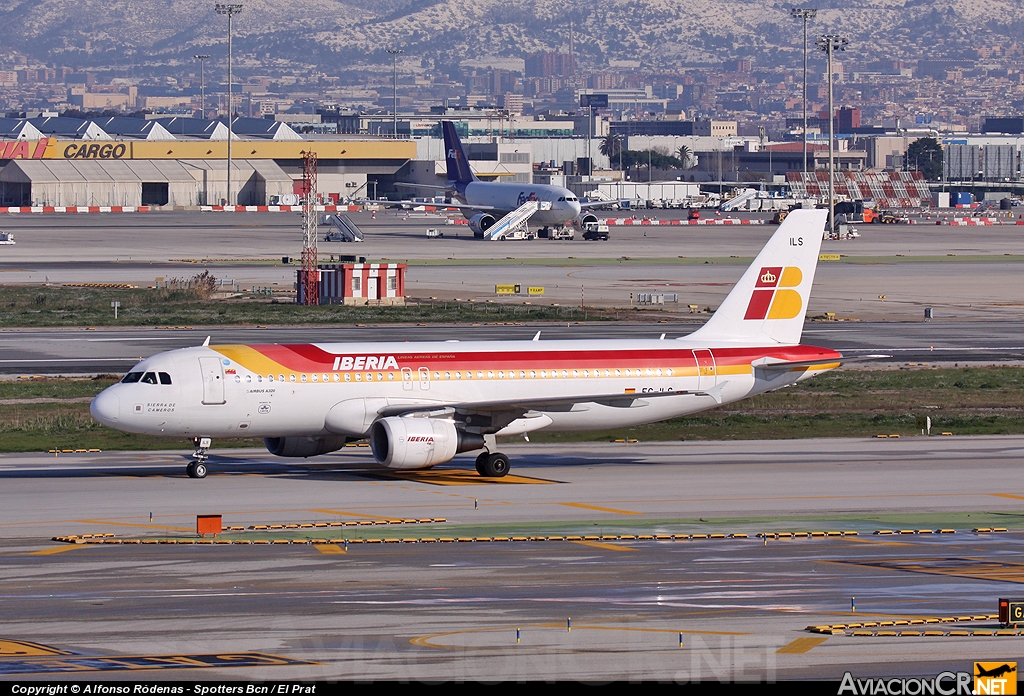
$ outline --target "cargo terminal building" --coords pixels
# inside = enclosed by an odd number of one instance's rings
[[[119,117],[90,120],[53,117],[34,119],[0,119],[0,206],[195,206],[224,204],[227,197],[227,127],[224,121],[178,118],[148,120]],[[237,205],[270,205],[282,202],[282,198],[301,192],[302,158],[307,149],[318,154],[318,190],[326,203],[366,194],[367,178],[390,177],[416,156],[416,145],[408,141],[327,138],[305,139],[283,123],[266,120],[237,118],[233,123],[231,182]]]

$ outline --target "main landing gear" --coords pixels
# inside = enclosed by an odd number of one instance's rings
[[[510,466],[510,460],[505,454],[498,452],[491,453],[485,451],[478,456],[476,460],[476,470],[481,476],[493,478],[498,478],[503,477],[509,472]]]
[[[204,437],[202,438],[193,438],[193,443],[196,449],[193,454],[194,459],[186,466],[186,472],[189,477],[201,479],[206,477],[208,472],[206,464],[208,457],[208,450],[212,443],[211,438]]]
[[[476,459],[476,470],[482,476],[492,478],[498,478],[503,477],[510,471],[510,459],[504,454],[496,451],[496,439],[494,434],[484,434],[484,439],[486,448]]]

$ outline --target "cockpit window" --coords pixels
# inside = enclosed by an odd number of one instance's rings
[[[575,202],[579,200],[575,197],[566,197],[565,200],[571,202]]]
[[[568,200],[565,198],[567,197],[559,197],[558,200],[560,202]]]
[[[172,384],[171,378],[169,373],[163,372],[159,373],[160,384],[164,385],[168,385]]]
[[[139,382],[142,377],[144,373],[140,372],[130,372],[120,381],[123,383],[134,383]]]
[[[157,377],[156,373],[150,372],[146,372],[143,376],[141,380],[142,383],[153,384],[157,384]]]

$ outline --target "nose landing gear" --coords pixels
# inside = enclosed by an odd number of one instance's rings
[[[208,457],[208,451],[212,442],[211,438],[206,437],[198,438],[192,438],[195,449],[193,455],[194,459],[187,465],[186,470],[187,475],[191,478],[197,478],[201,479],[206,477],[208,472],[206,464]]]

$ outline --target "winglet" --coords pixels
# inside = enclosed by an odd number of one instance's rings
[[[536,341],[535,342],[540,340],[541,332],[542,331],[538,331],[533,338],[532,341]]]
[[[212,337],[208,335],[202,345],[204,347],[208,347],[210,343],[211,338]]]

